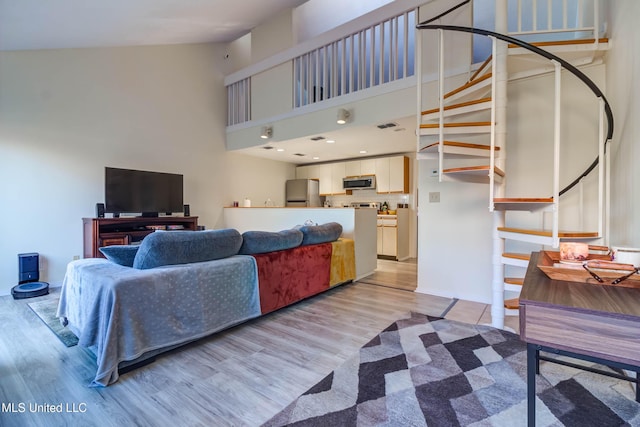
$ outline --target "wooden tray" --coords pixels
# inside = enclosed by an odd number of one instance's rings
[[[537,266],[550,278],[556,280],[578,282],[601,285],[636,288],[640,288],[640,274],[635,274],[615,285],[610,282],[633,271],[633,266],[629,264],[622,264],[610,263],[612,268],[598,268],[590,267],[590,269],[600,277],[605,282],[601,283],[594,278],[583,267],[581,262],[574,265],[560,264],[560,253],[552,251],[541,251]],[[610,257],[606,255],[590,254],[587,261],[609,261]]]

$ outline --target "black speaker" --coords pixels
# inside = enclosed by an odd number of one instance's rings
[[[96,217],[99,218],[104,218],[105,216],[105,207],[104,203],[96,203]]]
[[[187,204],[185,204],[184,207],[184,216],[186,217],[190,216],[190,206]]]
[[[19,271],[19,284],[30,282],[39,281],[39,253],[23,253],[18,255]]]

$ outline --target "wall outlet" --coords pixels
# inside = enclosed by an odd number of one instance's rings
[[[429,203],[439,203],[440,201],[440,193],[438,192],[429,192]]]
[[[79,260],[80,258],[80,256],[78,255],[74,255],[73,258],[74,262],[75,260]]]
[[[439,176],[439,172],[438,169],[431,169],[430,172],[430,176],[433,177],[437,177]]]

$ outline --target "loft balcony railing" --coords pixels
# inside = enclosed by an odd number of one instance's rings
[[[416,10],[411,10],[376,24],[294,58],[293,63],[294,70],[293,107],[297,108],[332,98],[408,77],[414,75],[414,42],[416,19]]]
[[[280,63],[290,62],[293,69],[293,98],[291,102],[291,110],[367,89],[415,75],[415,27],[417,19],[417,8],[399,14],[359,30],[301,54],[297,53]],[[529,39],[534,35],[538,37],[552,37],[560,33],[571,34],[590,33],[598,41],[601,25],[600,0],[508,0],[509,35]],[[251,121],[251,77],[246,75],[227,84],[228,110],[227,127]]]
[[[594,39],[599,39],[600,5],[599,0],[509,0],[508,5],[509,24],[508,34],[512,36],[549,33],[584,33],[591,34]]]
[[[246,78],[227,86],[227,126],[243,123],[251,120],[251,82],[250,78]]]

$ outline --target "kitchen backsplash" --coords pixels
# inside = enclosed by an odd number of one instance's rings
[[[379,194],[374,190],[354,190],[352,195],[342,195],[326,196],[326,200],[334,207],[348,206],[351,202],[378,202],[380,206],[385,200],[389,205],[391,209],[396,209],[398,204],[409,204],[409,207],[414,208],[413,194]]]

